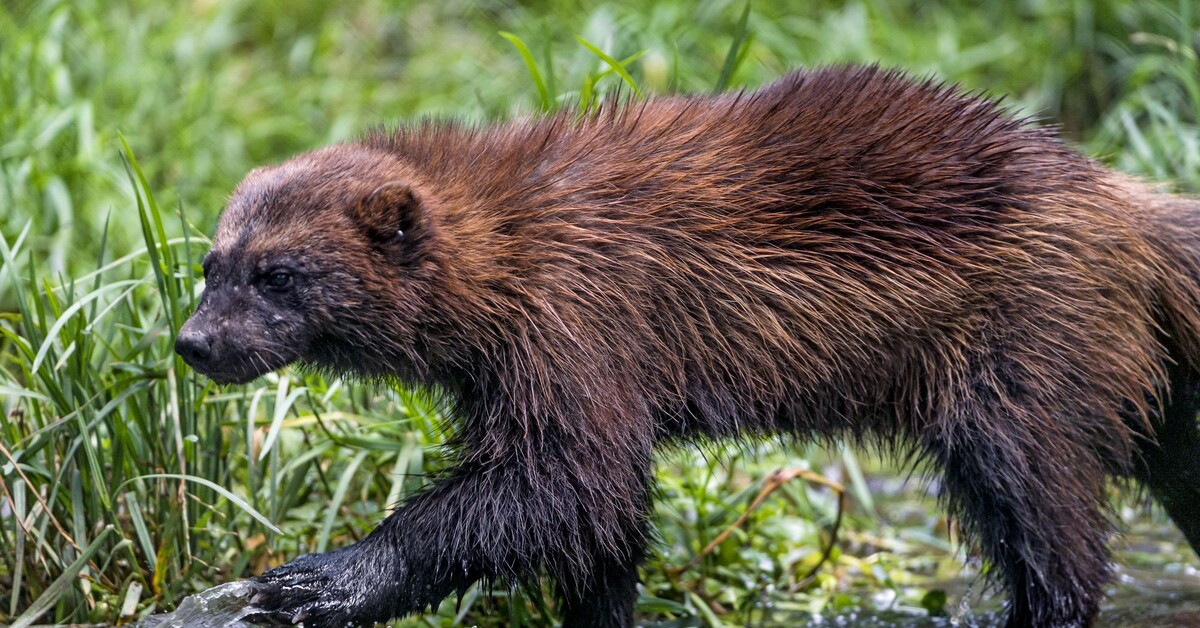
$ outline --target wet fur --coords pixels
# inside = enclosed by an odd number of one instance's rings
[[[994,567],[1010,595],[1010,626],[1076,626],[1091,623],[1110,575],[1105,477],[1135,477],[1145,483],[1196,547],[1200,547],[1200,445],[1194,416],[1200,403],[1200,240],[1200,202],[1158,194],[1071,151],[1050,130],[1028,124],[979,96],[872,68],[835,68],[792,74],[754,93],[670,97],[488,127],[428,124],[375,133],[359,141],[316,151],[246,177],[220,221],[211,260],[220,273],[246,276],[284,254],[304,261],[304,284],[296,327],[280,332],[259,321],[243,367],[213,376],[238,381],[296,359],[338,373],[402,381],[442,391],[453,402],[455,469],[397,509],[363,542],[326,554],[307,556],[260,576],[255,603],[271,616],[324,626],[373,621],[420,610],[480,579],[521,582],[545,572],[559,583],[566,625],[631,625],[638,565],[647,550],[652,448],[661,443],[780,434],[876,443],[915,453],[944,475],[946,506]],[[232,315],[200,305],[209,326]]]

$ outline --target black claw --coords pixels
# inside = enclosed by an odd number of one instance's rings
[[[279,613],[270,611],[262,611],[243,616],[241,620],[257,624],[263,624],[273,626],[282,626],[291,625]]]
[[[252,595],[250,599],[250,605],[255,606],[261,607],[269,598],[268,593],[260,591],[255,591]]]

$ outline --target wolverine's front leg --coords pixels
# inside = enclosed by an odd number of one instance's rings
[[[577,610],[584,600],[609,594],[595,590],[617,566],[636,577],[636,563],[643,549],[649,461],[648,446],[631,461],[626,455],[632,451],[621,446],[622,460],[613,459],[607,451],[559,441],[531,456],[513,454],[493,461],[468,463],[406,503],[361,542],[327,553],[302,556],[257,578],[252,603],[264,612],[262,617],[285,622],[303,621],[306,626],[364,625],[411,613],[437,604],[448,595],[479,580],[529,581],[543,569],[562,583],[570,583],[568,614],[588,622]],[[619,595],[624,599],[634,591],[623,578]],[[632,600],[621,599],[621,608],[632,608]],[[606,625],[612,625],[614,617],[605,617]],[[621,621],[633,620],[623,611]]]

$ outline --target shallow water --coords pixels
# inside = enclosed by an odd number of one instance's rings
[[[248,581],[237,581],[217,586],[185,598],[174,612],[151,616],[138,624],[138,628],[247,628],[258,625],[243,620],[253,612],[246,606],[250,595],[250,585]]]
[[[1130,627],[1165,628],[1200,627],[1200,573],[1196,569],[1178,570],[1174,573],[1122,567],[1117,568],[1118,583],[1111,587],[1095,628],[1126,628]],[[990,595],[971,602],[971,609],[957,617],[928,617],[921,612],[879,611],[860,609],[845,613],[814,618],[806,614],[795,617],[793,622],[777,616],[774,625],[868,628],[885,627],[916,628],[941,628],[953,626],[988,628],[1003,626],[1003,614],[1000,610],[1002,598]],[[968,582],[947,583],[946,588],[952,599],[960,597]]]
[[[1101,612],[1096,621],[1095,628],[1169,628],[1200,627],[1200,560],[1177,529],[1159,513],[1151,517],[1145,507],[1134,504],[1117,509],[1121,532],[1111,539],[1114,563],[1114,582],[1106,590]],[[913,608],[903,610],[862,608],[818,617],[805,613],[788,617],[774,614],[767,626],[819,626],[928,628],[952,626],[976,626],[982,628],[1003,626],[1003,595],[996,591],[983,591],[978,578],[965,577],[926,586],[947,592],[947,611],[953,617],[929,617],[924,610]],[[925,513],[916,520],[923,521],[929,519],[925,509],[936,509],[920,485],[909,479],[897,482],[891,474],[873,477],[872,494],[879,498],[877,504],[885,513],[890,505]],[[899,512],[888,512],[884,518],[901,527]]]
[[[1153,627],[1200,626],[1200,571],[1197,567],[1197,562],[1194,557],[1187,566],[1172,565],[1166,570],[1158,569],[1152,570],[1128,567],[1121,567],[1118,571],[1118,583],[1110,589],[1110,594],[1097,625],[1106,627],[1149,626]]]
[[[1132,626],[1155,628],[1200,627],[1200,563],[1173,527],[1143,520],[1134,522],[1115,544],[1116,577],[1110,588],[1096,628],[1122,628]],[[916,628],[972,627],[989,628],[1003,626],[1002,599],[996,592],[984,591],[970,579],[964,578],[938,584],[948,595],[950,617],[929,617],[923,610],[859,609],[816,617],[806,613],[771,612],[759,626],[793,626],[879,628],[887,627]],[[256,625],[244,620],[251,612],[246,606],[250,593],[250,584],[244,580],[217,586],[186,598],[174,612],[150,617],[139,624],[137,628],[248,628]],[[686,621],[661,624],[675,626],[699,625]]]
[[[1167,525],[1143,521],[1134,525],[1115,545],[1115,581],[1106,591],[1106,597],[1095,628],[1200,628],[1200,562],[1175,529]],[[858,609],[844,613],[815,618],[805,613],[789,619],[776,616],[772,625],[869,628],[891,626],[906,628],[929,628],[955,626],[986,628],[1003,626],[1003,597],[995,591],[972,594],[968,592],[979,588],[966,578],[938,585],[948,593],[948,610],[957,617],[930,617],[920,610],[906,611]]]

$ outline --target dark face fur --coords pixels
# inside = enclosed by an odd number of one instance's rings
[[[390,315],[368,314],[385,303],[405,302],[412,309],[419,305],[417,273],[405,273],[419,229],[412,219],[420,203],[392,157],[355,148],[334,147],[299,157],[278,167],[255,170],[239,185],[219,221],[212,248],[204,261],[206,286],[198,307],[180,331],[175,350],[194,368],[219,383],[243,383],[297,361],[340,371],[368,371],[376,356],[362,346],[388,347],[391,337],[404,334],[417,311],[399,306]]]
[[[176,349],[192,367],[220,383],[243,383],[304,357],[316,333],[307,320],[308,313],[304,301],[314,276],[313,269],[285,251],[263,252],[248,259],[226,253],[213,252],[204,259],[206,287],[198,308],[182,329],[176,343]]]

